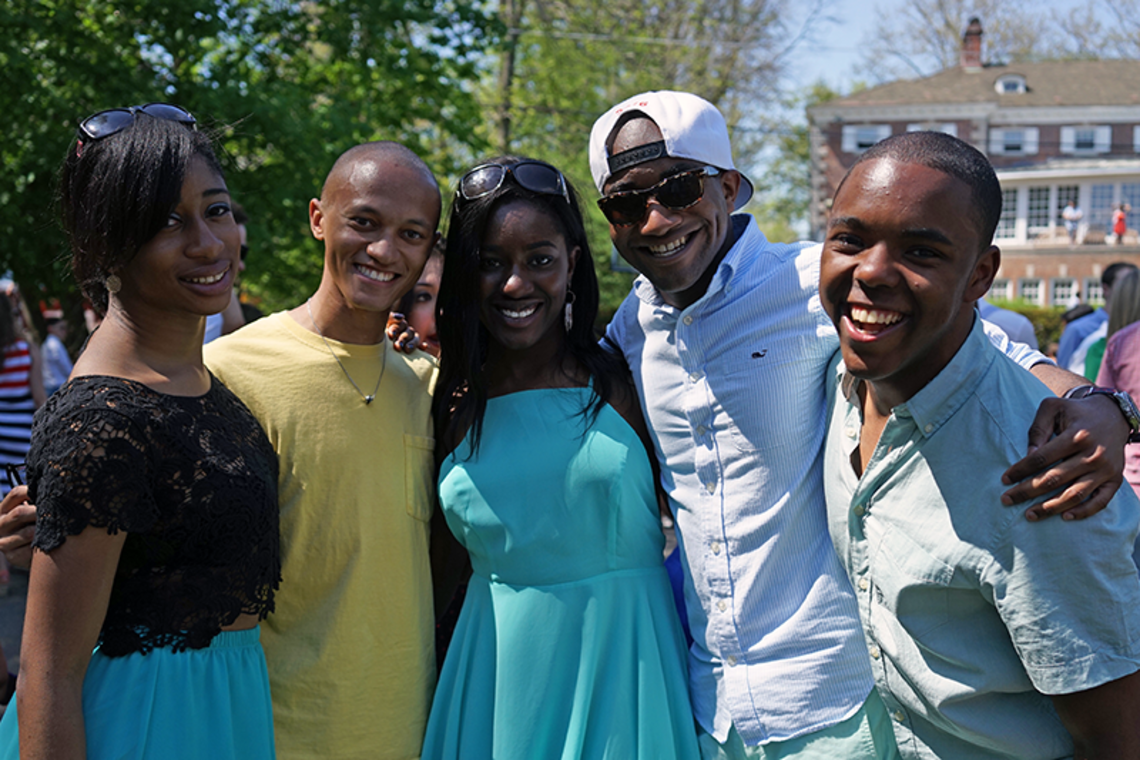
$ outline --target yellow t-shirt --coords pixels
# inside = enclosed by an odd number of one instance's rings
[[[283,576],[274,611],[263,625],[261,637],[269,670],[278,757],[284,760],[319,758],[404,760],[418,758],[435,680],[434,627],[429,560],[429,521],[434,502],[430,401],[437,365],[426,353],[405,357],[390,347],[327,342],[364,393],[370,393],[381,371],[380,350],[385,351],[384,372],[375,401],[367,406],[319,337],[282,311],[205,346],[205,360],[211,371],[242,399],[260,421],[280,459],[279,491]]]

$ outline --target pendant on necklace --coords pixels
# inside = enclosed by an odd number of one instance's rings
[[[365,404],[368,405],[374,400],[375,396],[373,395],[368,395],[364,397]]]

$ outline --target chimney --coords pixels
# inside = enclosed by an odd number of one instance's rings
[[[981,46],[981,40],[983,32],[980,20],[976,17],[972,17],[964,34],[960,58],[960,65],[965,71],[982,69]]]

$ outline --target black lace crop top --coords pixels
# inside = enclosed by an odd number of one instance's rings
[[[258,422],[236,396],[214,377],[209,391],[199,398],[165,395],[134,381],[104,376],[84,376],[69,382],[36,414],[28,460],[29,500],[38,506],[34,546],[48,553],[88,527],[127,532],[100,637],[101,653],[113,657],[168,646],[178,649],[206,647],[220,630],[245,612],[264,618],[271,610],[280,572],[276,455]]]

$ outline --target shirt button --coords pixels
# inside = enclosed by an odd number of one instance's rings
[[[893,717],[896,721],[900,723],[904,723],[906,718],[905,714],[901,711],[897,711],[893,713]]]
[[[850,426],[845,428],[845,434],[850,438],[856,438],[856,429]]]
[[[692,382],[696,382],[700,380],[703,374],[699,371],[694,371],[690,373],[689,377]]]
[[[865,578],[860,578],[858,582],[858,586],[860,590],[865,591],[869,588],[869,584],[868,580],[864,577]]]
[[[711,545],[711,549],[714,555],[719,555],[721,551],[721,546],[720,542],[713,542]]]
[[[932,432],[934,428],[933,424],[928,424],[924,427],[924,431],[928,434]]]
[[[696,432],[698,437],[704,436],[707,430],[704,425],[697,426]]]
[[[685,325],[691,325],[693,321],[693,317],[690,315],[686,315],[682,320]]]
[[[870,654],[873,659],[877,660],[881,657],[881,652],[880,648],[876,645],[872,645],[869,650]]]
[[[727,608],[727,603],[723,600],[719,600],[717,606],[719,611],[724,612]]]
[[[726,663],[730,666],[736,666],[737,660],[734,656],[730,655],[726,659]]]
[[[863,505],[857,503],[852,510],[856,517],[862,517],[865,513],[865,509]]]
[[[706,483],[706,487],[707,491],[711,494],[715,493],[717,483],[711,481]]]

